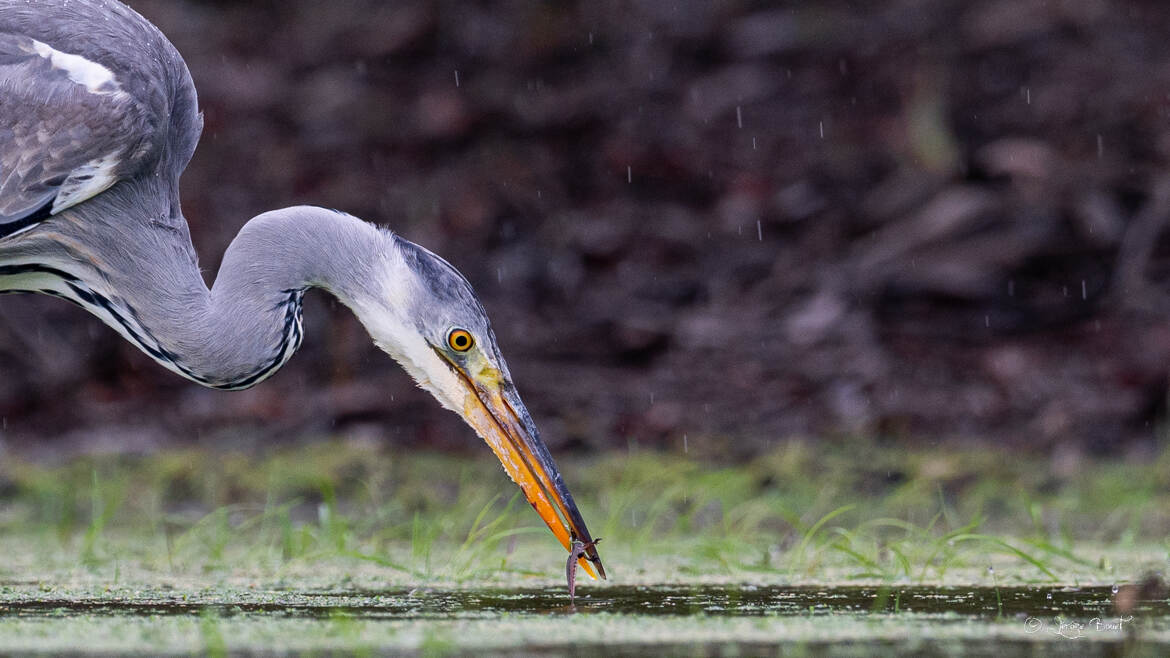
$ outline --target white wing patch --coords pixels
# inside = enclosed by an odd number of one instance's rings
[[[124,94],[112,71],[98,63],[77,55],[59,51],[44,43],[31,38],[34,53],[48,60],[53,67],[66,73],[70,80],[85,87],[90,93],[101,94]]]
[[[111,154],[92,160],[73,170],[61,186],[50,212],[54,214],[94,196],[111,186],[117,180],[114,174],[114,169],[120,161],[118,154]]]

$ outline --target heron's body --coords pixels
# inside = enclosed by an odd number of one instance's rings
[[[461,414],[484,437],[567,548],[571,535],[591,539],[514,389],[484,312],[466,280],[437,256],[385,230],[341,212],[305,206],[272,211],[248,221],[228,249],[211,289],[204,283],[179,203],[178,180],[196,146],[202,122],[191,77],[179,53],[152,24],[120,3],[103,0],[0,0],[0,292],[42,293],[65,298],[87,309],[167,368],[202,385],[223,389],[246,389],[275,373],[301,345],[301,298],[307,287],[324,288],[352,309],[380,345],[443,404]],[[468,334],[468,345],[445,345],[454,330]],[[566,519],[564,528],[553,524],[553,503]]]
[[[248,388],[274,373],[300,345],[300,299],[309,284],[323,284],[344,297],[346,280],[361,273],[315,269],[311,258],[357,268],[371,260],[351,250],[378,242],[380,232],[358,219],[307,207],[297,216],[252,222],[239,239],[247,240],[246,262],[231,258],[242,249],[231,249],[211,291],[203,281],[179,203],[178,178],[194,150],[201,124],[192,80],[180,56],[156,28],[118,2],[4,4],[0,22],[0,117],[17,118],[12,132],[0,131],[0,237],[0,274],[0,289],[48,293],[68,299],[92,312],[164,366],[201,384],[224,389]],[[297,244],[321,248],[297,254]]]

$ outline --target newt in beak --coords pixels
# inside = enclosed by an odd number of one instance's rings
[[[512,384],[498,372],[489,371],[474,379],[460,372],[470,393],[464,403],[463,416],[494,451],[512,480],[520,486],[526,498],[566,549],[571,551],[573,542],[580,541],[587,547],[578,564],[593,578],[605,578],[605,571],[588,529],[550,453],[541,439],[533,421]]]

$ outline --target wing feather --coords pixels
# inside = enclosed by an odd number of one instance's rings
[[[63,52],[26,35],[0,32],[0,238],[26,228],[34,223],[95,196],[134,171],[149,122],[144,120],[144,110],[132,95],[123,90],[114,74],[107,68],[76,54]]]

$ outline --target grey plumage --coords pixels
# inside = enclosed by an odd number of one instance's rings
[[[178,201],[178,177],[194,150],[201,124],[193,85],[183,60],[156,28],[123,5],[112,2],[2,2],[0,8],[0,170],[0,233],[40,211],[69,190],[71,174],[93,160],[109,158],[109,184],[91,190],[92,198],[75,200],[24,232],[0,239],[0,264],[52,263],[86,283],[82,293],[46,274],[0,277],[0,289],[53,290],[94,312],[167,367],[204,385],[238,389],[257,383],[292,355],[284,321],[290,303],[299,304],[299,292],[309,285],[323,285],[343,298],[360,287],[356,279],[373,251],[391,246],[394,238],[354,218],[318,208],[293,208],[264,215],[249,223],[226,254],[221,272],[211,291],[204,285]],[[95,93],[34,49],[35,42],[100,65],[112,72],[113,80]],[[327,268],[316,263],[357,264],[356,268]]]
[[[194,88],[182,59],[156,28],[123,5],[111,2],[16,2],[0,1],[0,116],[5,118],[0,124],[0,236],[5,234],[4,224],[13,223],[34,212],[70,186],[70,175],[90,162],[108,157],[113,164],[110,183],[139,175],[152,168],[163,167],[176,178],[193,153],[202,121],[197,113]],[[37,51],[39,44],[79,58],[110,71],[114,80],[91,89],[72,80],[68,70]]]
[[[341,212],[307,206],[270,211],[248,221],[227,250],[212,288],[205,285],[179,204],[178,181],[195,148],[202,124],[193,83],[181,56],[154,26],[124,5],[110,0],[0,0],[0,292],[44,293],[70,300],[97,316],[168,369],[206,386],[224,389],[247,388],[274,374],[301,345],[301,299],[307,287],[323,288],[352,309],[377,343],[442,404],[458,413],[491,445],[507,471],[567,549],[574,538],[589,545],[587,560],[605,575],[586,526],[513,383],[483,308],[466,279],[438,256],[385,230]],[[469,338],[457,344],[447,339],[457,331]]]

